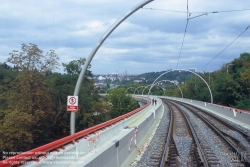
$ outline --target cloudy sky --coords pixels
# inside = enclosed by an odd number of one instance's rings
[[[215,1],[201,0],[188,0],[188,5],[186,0],[155,0],[141,9],[131,16],[116,29],[103,44],[94,57],[91,63],[92,66],[91,71],[95,74],[113,73],[116,72],[121,73],[126,70],[131,74],[137,74],[154,71],[163,71],[169,69],[182,69],[195,68],[199,71],[213,71],[219,69],[223,64],[228,63],[234,59],[239,57],[240,53],[246,52],[250,52],[250,28],[246,30],[250,23],[250,0],[219,0]],[[31,43],[38,45],[39,48],[46,52],[53,48],[60,57],[60,62],[66,63],[81,58],[87,58],[93,48],[99,40],[112,25],[116,21],[142,0],[59,0],[52,1],[48,0],[21,0],[19,1],[10,0],[6,1],[2,1],[0,7],[0,62],[5,62],[13,50],[20,50],[22,42],[26,44]],[[189,10],[187,23],[187,5]],[[215,58],[211,63],[208,62]],[[62,68],[57,71],[63,71]]]

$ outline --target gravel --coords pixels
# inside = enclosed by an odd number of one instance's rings
[[[163,116],[155,132],[154,136],[151,141],[151,143],[146,150],[146,151],[137,157],[138,160],[136,160],[129,166],[140,167],[151,167],[155,166],[159,164],[159,160],[157,159],[161,158],[162,154],[165,144],[166,137],[167,133],[167,129],[169,124],[169,115],[168,108],[164,106],[165,110]]]
[[[174,141],[180,158],[183,163],[184,167],[185,165],[185,164],[188,160],[188,159],[190,152],[190,148],[192,143],[192,139],[190,137],[186,136],[173,136]]]
[[[194,114],[183,106],[179,105],[184,111],[190,120],[191,124],[192,124],[197,135],[208,162],[209,162],[210,166],[226,166],[230,167],[237,166],[245,166],[239,162],[236,155],[235,155],[226,143],[219,137],[200,119]],[[166,106],[165,110],[162,118],[158,126],[152,139],[150,144],[143,154],[142,153],[136,157],[136,160],[129,166],[140,167],[151,167],[159,165],[159,160],[163,151],[165,143],[167,130],[169,122],[169,112]],[[173,136],[174,141],[181,158],[182,162],[186,162],[189,155],[190,147],[192,142],[191,138],[183,134],[181,129],[176,129],[176,136]],[[242,139],[242,136],[237,132],[220,127],[221,131],[228,134],[228,135],[233,137],[239,141],[241,141],[243,145],[249,146],[248,142]],[[250,130],[223,118],[222,119],[237,127],[242,129],[250,135]],[[178,127],[183,127],[179,121]]]
[[[199,140],[201,141],[205,140],[206,141],[204,142],[209,144],[206,146],[211,148],[209,149],[212,154],[216,156],[215,158],[217,159],[220,164],[220,166],[225,166],[232,167],[236,165],[235,163],[237,163],[237,166],[242,166],[243,164],[236,162],[232,162],[232,152],[227,144],[221,139],[200,119],[194,114],[184,107],[182,107],[189,118],[192,124],[195,128],[196,133],[201,135],[198,135]]]

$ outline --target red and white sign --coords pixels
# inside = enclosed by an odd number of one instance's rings
[[[68,96],[67,103],[67,111],[77,112],[78,110],[78,96]]]

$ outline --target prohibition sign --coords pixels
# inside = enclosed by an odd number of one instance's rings
[[[72,105],[76,104],[76,98],[74,97],[70,97],[69,99],[69,103]]]
[[[77,112],[78,110],[78,96],[68,96],[67,101],[67,111]]]

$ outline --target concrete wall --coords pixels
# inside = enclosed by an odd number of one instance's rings
[[[31,161],[31,163],[22,165],[25,166],[41,166],[46,167],[52,166],[59,167],[69,166],[74,167],[78,166],[95,167],[113,167],[120,166],[125,167],[130,165],[139,153],[135,145],[133,137],[135,132],[135,127],[138,127],[138,132],[136,136],[136,142],[139,149],[141,149],[146,142],[162,116],[163,110],[163,106],[161,100],[157,99],[158,106],[154,106],[150,105],[130,118],[123,120],[105,129],[92,134],[87,138],[83,138],[73,144],[69,144],[55,151],[46,154],[46,157],[40,157],[38,162]],[[247,127],[250,128],[250,114],[246,111],[239,110],[232,108],[199,101],[181,98],[169,97],[163,97],[164,98],[176,100],[197,106],[209,112],[211,112]],[[147,103],[148,97],[135,96],[134,98],[142,104]],[[156,96],[150,96],[150,98],[157,98]],[[95,139],[94,141],[90,141],[87,139]]]
[[[141,106],[139,107],[143,106],[148,103],[149,98],[144,96],[133,95],[132,97],[136,99],[134,100],[137,100],[139,105]]]
[[[135,146],[135,141],[133,137],[135,132],[135,127],[138,127],[138,129],[136,137],[136,141],[138,148],[142,148],[144,144],[145,144],[163,113],[163,107],[161,101],[157,100],[159,105],[155,106],[150,105],[139,112],[135,114],[131,117],[121,121],[112,126],[80,139],[77,142],[69,144],[55,151],[48,153],[44,156],[39,158],[39,162],[32,161],[23,165],[24,166],[38,166],[47,167],[52,166],[59,167],[64,167],[69,166],[74,167],[78,166],[95,167],[104,167],[129,166],[139,152]],[[136,100],[142,100],[140,101],[145,104],[146,98],[139,98]]]
[[[108,167],[129,166],[135,158],[139,153],[136,147],[134,142],[135,142],[133,137],[135,132],[135,127],[138,127],[138,129],[136,137],[136,141],[138,148],[142,148],[145,143],[152,132],[154,128],[154,126],[161,115],[163,110],[163,106],[160,104],[159,106],[154,108],[150,105],[147,112],[140,115],[136,120],[134,116],[122,132],[120,136],[118,135],[114,138],[112,144],[109,145],[108,148],[86,165],[86,167]]]

